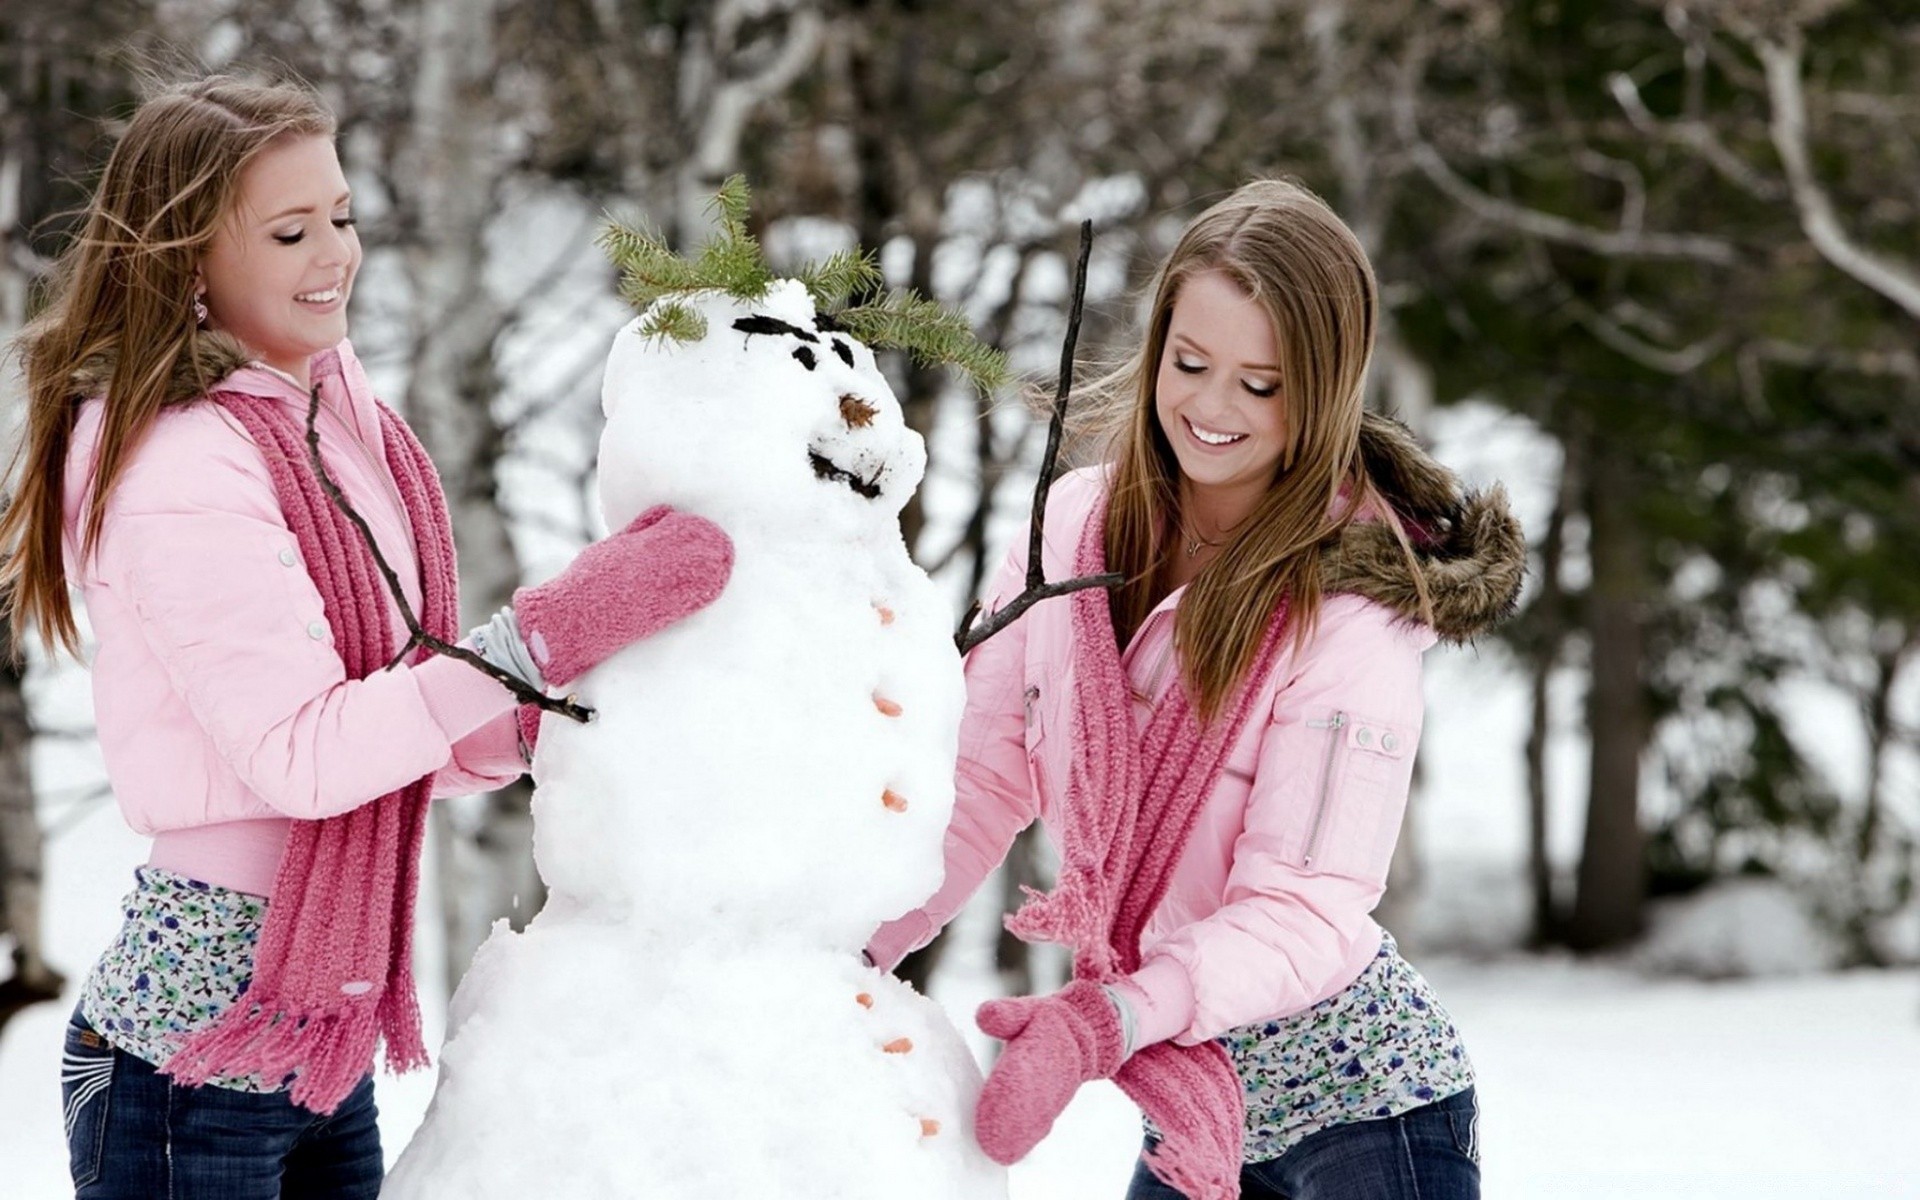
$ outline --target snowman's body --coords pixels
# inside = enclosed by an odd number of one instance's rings
[[[803,288],[782,282],[764,300],[695,299],[709,333],[685,346],[621,331],[608,363],[600,463],[602,504],[612,529],[660,502],[713,519],[733,538],[736,565],[724,594],[703,612],[616,655],[573,688],[600,715],[587,727],[547,717],[536,764],[536,856],[551,898],[523,935],[496,927],[457,993],[434,1106],[382,1193],[391,1197],[976,1198],[1005,1196],[1004,1172],[978,1151],[970,1125],[980,1074],[939,1006],[860,962],[859,949],[876,924],[921,903],[939,882],[963,689],[946,604],[905,553],[896,516],[924,472],[925,452],[864,346],[819,324]]]

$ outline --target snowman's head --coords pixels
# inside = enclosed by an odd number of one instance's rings
[[[650,506],[666,502],[729,524],[730,516],[765,525],[798,525],[851,533],[893,521],[922,478],[927,455],[869,349],[819,313],[802,284],[782,279],[759,300],[740,300],[715,291],[673,298],[705,319],[706,335],[686,342],[642,334],[645,313],[616,334],[605,373],[599,471],[603,513],[616,530]]]

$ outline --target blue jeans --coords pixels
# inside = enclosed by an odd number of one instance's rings
[[[250,1093],[214,1086],[189,1087],[176,1084],[146,1061],[111,1046],[76,1011],[68,1027],[62,1063],[62,1098],[76,1200],[376,1200],[384,1171],[371,1075],[364,1079],[333,1114],[324,1117],[293,1104],[286,1093]]]
[[[1480,1193],[1477,1136],[1477,1102],[1472,1088],[1393,1117],[1337,1125],[1309,1135],[1277,1159],[1243,1165],[1241,1177],[1242,1200],[1478,1200]],[[1126,1200],[1183,1200],[1180,1193],[1156,1179],[1143,1161],[1138,1164]]]

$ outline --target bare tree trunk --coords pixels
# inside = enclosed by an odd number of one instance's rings
[[[509,599],[521,570],[496,493],[504,436],[491,407],[499,387],[493,364],[495,345],[509,314],[485,285],[485,235],[504,168],[495,140],[499,114],[492,90],[497,63],[493,40],[493,0],[428,0],[420,6],[420,50],[414,65],[414,114],[406,168],[414,238],[406,253],[415,290],[414,333],[406,411],[445,482],[459,560],[463,623],[473,625]],[[523,921],[538,909],[543,889],[532,863],[529,790],[523,782],[487,796],[470,834],[459,829],[451,808],[435,806],[434,836],[440,859],[448,986],[457,981],[494,918],[505,916]]]
[[[816,58],[826,23],[817,6],[807,0],[711,0],[689,24],[679,52],[679,114],[684,132],[684,154],[676,175],[673,238],[678,246],[691,247],[711,225],[706,210],[720,184],[739,169],[742,140],[749,120],[759,108],[792,86]]]
[[[1585,839],[1566,942],[1577,951],[1596,951],[1622,946],[1641,933],[1647,873],[1638,808],[1641,761],[1650,723],[1642,675],[1645,641],[1642,606],[1648,590],[1646,552],[1633,510],[1637,484],[1628,448],[1617,439],[1593,436],[1587,492],[1591,527],[1592,580],[1588,620],[1591,643],[1591,685],[1588,708],[1592,750]]]
[[[41,930],[42,836],[36,817],[30,758],[32,731],[23,686],[23,672],[9,659],[0,658],[0,936],[11,940],[12,973],[0,983],[0,1030],[15,1013],[32,1003],[58,999],[66,980],[46,962]],[[0,642],[11,636],[9,623],[0,618]]]
[[[854,219],[858,243],[877,252],[894,232],[905,232],[914,249],[907,284],[922,295],[933,297],[932,264],[941,235],[943,188],[933,179],[914,142],[924,134],[913,84],[924,57],[924,34],[909,13],[887,23],[885,36],[849,21],[848,90],[853,106],[854,158],[858,173]],[[939,368],[922,366],[901,355],[900,401],[908,426],[927,438],[931,433],[944,374]],[[901,510],[902,536],[910,551],[918,552],[926,518],[918,491]]]
[[[1558,492],[1542,542],[1541,590],[1533,605],[1537,621],[1529,666],[1531,699],[1528,735],[1525,748],[1528,812],[1528,875],[1532,897],[1530,943],[1537,948],[1552,944],[1559,936],[1559,912],[1555,901],[1553,869],[1548,846],[1549,801],[1545,761],[1551,730],[1550,687],[1565,635],[1564,597],[1559,579],[1565,545],[1565,519],[1573,493],[1575,473],[1571,449],[1562,470]]]

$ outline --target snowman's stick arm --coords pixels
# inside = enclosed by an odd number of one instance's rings
[[[1045,451],[1036,485],[1030,522],[1027,575],[1024,589],[1017,597],[976,625],[980,607],[976,600],[967,610],[954,637],[962,655],[1012,623],[1037,602],[1094,587],[1111,588],[1123,582],[1123,574],[1115,572],[1047,584],[1043,574],[1042,541],[1044,514],[1056,470],[1074,374],[1075,353],[1082,318],[1092,237],[1092,220],[1081,222],[1074,288]]]
[[[364,518],[352,506],[328,472],[320,452],[317,421],[321,389],[312,387],[306,425],[306,440],[310,462],[324,491],[337,509],[354,525],[387,585],[411,637],[388,665],[389,670],[417,646],[466,663],[504,685],[519,701],[585,723],[593,717],[593,710],[570,699],[552,698],[468,649],[440,640],[422,627],[408,602],[397,574],[384,556]]]
[[[1092,238],[1092,220],[1081,222],[1073,293],[1061,357],[1056,394],[1053,401],[1045,452],[1036,484],[1030,522],[1027,588],[1031,590],[1043,586],[1042,555],[1042,537],[1043,519],[1056,469],[1074,373],[1075,356],[1082,318]]]

